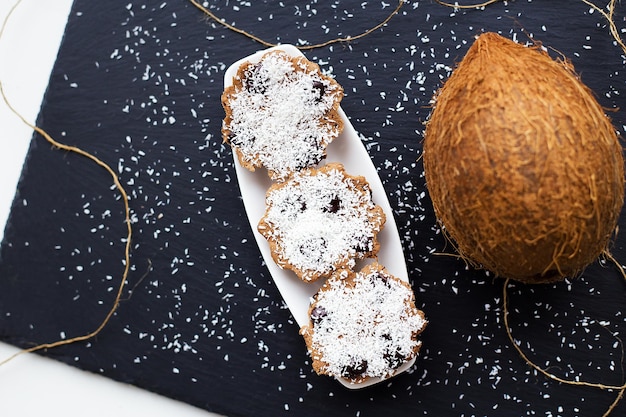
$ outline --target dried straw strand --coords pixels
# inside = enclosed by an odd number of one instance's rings
[[[121,298],[126,282],[130,266],[130,257],[132,230],[130,215],[129,198],[116,173],[110,166],[100,159],[86,151],[74,146],[67,145],[59,142],[52,138],[46,131],[26,120],[13,106],[9,100],[4,90],[3,84],[0,80],[0,94],[4,102],[11,112],[15,114],[23,123],[42,136],[48,142],[56,148],[80,155],[92,161],[107,171],[111,176],[115,185],[121,196],[124,206],[125,224],[126,222],[127,230],[124,252],[124,268],[115,298],[111,307],[105,317],[95,329],[88,333],[67,339],[58,340],[53,342],[39,344],[35,346],[25,349],[19,351],[0,362],[0,366],[4,365],[19,356],[23,354],[70,344],[90,339],[94,337],[102,331],[116,311],[120,303]],[[22,0],[18,0],[12,7],[6,16],[0,29],[0,39],[1,39],[11,15]]]
[[[381,22],[373,27],[358,35],[332,39],[324,42],[310,45],[305,45],[297,46],[298,49],[303,50],[309,50],[324,47],[336,43],[347,42],[362,38],[370,34],[384,26],[398,13],[403,5],[405,0],[399,0],[395,9]],[[230,30],[243,35],[267,47],[271,47],[279,45],[264,40],[242,29],[240,29],[228,23],[203,6],[197,0],[189,0],[193,5],[204,13],[214,21]]]
[[[448,7],[458,9],[464,9],[479,8],[484,7],[497,2],[501,1],[503,0],[489,0],[482,3],[473,4],[465,5],[460,5],[457,3],[451,3],[445,2],[441,0],[434,0],[439,4]]]
[[[527,356],[513,337],[509,323],[508,298],[508,291],[510,279],[506,279],[503,286],[503,321],[506,333],[512,345],[523,360],[531,367],[548,378],[563,384],[578,386],[583,386],[605,390],[617,390],[618,394],[602,417],[608,417],[619,403],[626,391],[626,382],[622,385],[608,385],[584,381],[577,381],[565,379],[551,373],[537,365]],[[620,272],[623,278],[626,279],[626,273],[624,269],[608,251],[604,251],[604,255],[618,266]]]
[[[624,52],[626,54],[626,45],[619,34],[619,30],[616,25],[614,15],[615,11],[615,7],[617,0],[610,0],[607,6],[608,12],[602,9],[595,4],[588,0],[581,0],[581,1],[600,13],[607,21],[609,25],[611,35]]]
[[[622,39],[616,24],[614,16],[617,0],[611,0],[607,3],[606,7],[608,11],[606,11],[589,0],[580,0],[594,10],[600,13],[607,21],[609,25],[610,34],[625,54],[626,52],[626,43]],[[472,9],[485,7],[491,4],[503,1],[504,0],[490,0],[480,3],[461,5],[457,3],[451,3],[440,0],[434,0],[440,5],[456,9]]]

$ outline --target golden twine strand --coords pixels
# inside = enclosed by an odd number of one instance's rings
[[[600,13],[608,22],[610,32],[613,38],[623,51],[626,54],[626,44],[622,39],[619,33],[619,30],[615,22],[614,14],[617,0],[610,0],[606,7],[608,12],[604,10],[591,1],[589,0],[580,0],[594,10]],[[455,3],[444,2],[443,0],[435,0],[438,4],[455,9],[469,9],[485,7],[491,4],[503,1],[504,0],[490,0],[480,3],[462,5]]]
[[[10,9],[6,16],[5,17],[2,25],[0,28],[0,40],[2,37],[5,29],[11,16],[19,4],[20,4],[21,0],[17,0]]]
[[[588,0],[581,0],[581,1],[600,13],[608,22],[610,28],[610,32],[614,39],[626,54],[626,45],[619,34],[619,30],[616,25],[614,16],[616,1],[618,0],[611,0],[608,4],[608,13],[590,1]]]
[[[583,381],[568,380],[555,375],[542,368],[530,360],[528,356],[524,353],[519,344],[515,342],[509,324],[508,315],[509,317],[508,304],[508,290],[510,279],[506,279],[503,286],[503,321],[507,335],[512,345],[523,360],[531,367],[548,378],[564,384],[579,386],[584,386],[606,390],[618,390],[618,395],[608,409],[602,416],[607,417],[615,408],[621,400],[626,390],[626,383],[618,386],[614,385],[608,385]],[[602,254],[617,266],[623,278],[626,280],[626,273],[621,265],[617,261],[610,252],[606,251]]]
[[[124,268],[118,290],[112,306],[105,317],[94,330],[86,334],[49,343],[45,343],[21,350],[0,362],[0,366],[4,365],[18,356],[23,354],[56,347],[90,339],[99,334],[109,321],[119,306],[123,290],[125,286],[130,266],[130,257],[132,230],[130,215],[129,200],[127,193],[118,178],[114,170],[107,164],[95,156],[77,147],[64,144],[56,141],[44,130],[26,120],[11,104],[4,90],[2,82],[0,80],[0,95],[11,112],[15,114],[22,122],[45,138],[49,143],[58,148],[70,152],[78,154],[91,160],[104,169],[110,174],[116,187],[121,195],[124,206],[125,222],[127,227],[127,231],[124,255]],[[18,0],[13,6],[5,18],[0,31],[0,38],[1,38],[11,15],[21,1],[22,0]]]
[[[309,50],[327,46],[335,43],[346,42],[362,38],[368,35],[386,25],[400,10],[405,0],[399,0],[396,7],[382,22],[360,34],[353,36],[349,36],[333,39],[317,44],[296,46],[299,50]],[[223,26],[230,30],[243,35],[267,47],[277,46],[278,44],[271,43],[260,38],[242,29],[240,29],[228,23],[200,4],[195,0],[189,0],[193,5],[204,13],[213,20]]]
[[[448,3],[440,0],[436,0],[437,3],[444,6],[457,9],[464,9],[477,8],[484,7],[497,2],[501,1],[503,0],[489,0],[482,3],[465,5],[460,5],[456,3]]]

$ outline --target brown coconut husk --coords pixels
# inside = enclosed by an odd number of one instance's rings
[[[479,36],[437,95],[435,105],[425,131],[423,160],[428,190],[437,216],[461,256],[474,266],[485,268],[498,276],[532,283],[553,281],[576,276],[606,249],[617,223],[624,196],[624,162],[616,131],[591,91],[582,82],[568,61],[555,61],[538,46],[525,47],[494,33],[486,33]]]

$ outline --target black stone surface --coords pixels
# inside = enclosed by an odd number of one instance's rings
[[[388,25],[365,38],[305,52],[306,56],[334,75],[347,92],[341,105],[362,137],[380,174],[396,216],[418,305],[431,321],[422,338],[424,346],[413,370],[381,385],[351,392],[329,378],[314,375],[296,325],[263,264],[242,205],[230,149],[221,143],[220,130],[223,112],[220,102],[224,71],[233,62],[264,47],[211,21],[187,1],[75,1],[37,123],[59,141],[86,149],[114,167],[130,195],[134,232],[130,273],[122,305],[106,328],[93,340],[42,352],[52,358],[229,416],[601,416],[617,393],[558,384],[531,370],[509,344],[501,318],[503,282],[438,252],[451,253],[436,225],[419,161],[423,127],[432,97],[480,31],[494,31],[523,42],[530,36],[571,59],[584,81],[608,109],[622,136],[626,130],[626,63],[621,49],[613,42],[604,18],[581,2],[560,0],[500,2],[479,10],[455,11],[431,1],[408,1]],[[82,334],[95,328],[110,308],[122,272],[125,229],[121,201],[107,173],[79,156],[55,150],[36,134],[30,148],[0,251],[0,340],[24,347]],[[624,383],[623,342],[626,325],[626,285],[613,265],[597,263],[575,281],[539,286],[514,285],[510,290],[512,332],[533,361],[562,377],[619,385]],[[396,3],[348,1],[236,1],[204,3],[226,21],[274,43],[313,43],[362,32],[389,15]],[[625,241],[620,234],[611,250],[618,260],[626,261]],[[622,5],[615,16],[619,28],[626,27]],[[626,403],[620,404],[613,415],[625,415]]]

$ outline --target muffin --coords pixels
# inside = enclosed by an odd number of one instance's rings
[[[372,378],[386,378],[394,375],[399,368],[417,355],[421,346],[418,336],[424,329],[427,323],[423,313],[415,307],[414,294],[408,283],[392,275],[380,264],[372,263],[356,273],[351,273],[344,277],[339,274],[333,275],[320,289],[313,298],[309,310],[309,323],[301,328],[300,333],[304,338],[309,353],[313,361],[313,369],[319,374],[345,379],[353,383],[360,383]]]
[[[268,241],[273,259],[279,267],[293,271],[302,281],[311,282],[323,277],[330,276],[334,271],[353,270],[357,260],[375,256],[380,248],[378,234],[384,225],[386,218],[382,208],[373,202],[370,186],[364,177],[348,175],[341,163],[330,163],[319,168],[309,168],[294,174],[285,182],[272,184],[266,195],[266,210],[258,225],[258,230]]]
[[[326,156],[326,148],[342,131],[343,123],[338,111],[340,102],[343,97],[343,89],[334,79],[323,74],[318,65],[302,57],[292,57],[281,50],[271,50],[263,55],[259,62],[245,62],[238,69],[231,86],[224,90],[221,99],[225,114],[222,129],[223,140],[230,144],[241,165],[252,171],[264,166],[272,180],[283,181],[291,174],[305,168],[315,166]]]

